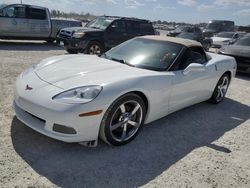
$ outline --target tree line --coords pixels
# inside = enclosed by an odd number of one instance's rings
[[[92,14],[88,13],[80,12],[82,13],[71,12],[67,13],[59,10],[51,10],[50,12],[52,17],[57,17],[68,18],[81,20],[85,21],[89,21],[95,18],[96,18],[96,16]]]

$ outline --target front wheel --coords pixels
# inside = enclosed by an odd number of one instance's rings
[[[131,93],[123,96],[118,99],[114,102],[110,106],[105,114],[101,124],[100,131],[100,136],[102,140],[109,144],[116,146],[127,144],[135,138],[139,132],[144,122],[146,111],[145,103],[138,95]]]
[[[98,56],[102,54],[103,52],[103,46],[98,42],[93,41],[95,42],[90,42],[87,47],[85,51],[87,54],[94,55],[98,55]]]
[[[224,99],[229,86],[230,80],[229,76],[228,74],[224,74],[220,79],[217,84],[215,88],[212,96],[209,101],[212,103],[216,104],[220,103]]]

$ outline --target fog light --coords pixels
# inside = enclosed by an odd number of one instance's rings
[[[76,134],[76,133],[75,129],[74,129],[70,127],[64,126],[65,125],[54,124],[53,127],[53,131],[54,131],[65,134]]]

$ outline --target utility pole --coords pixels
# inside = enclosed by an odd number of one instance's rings
[[[22,4],[22,0],[21,0],[21,4]]]

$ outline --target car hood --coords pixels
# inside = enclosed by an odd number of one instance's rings
[[[220,50],[221,53],[224,54],[236,56],[238,56],[250,58],[250,47],[248,46],[232,45],[226,45],[228,46],[223,46]]]
[[[43,61],[35,67],[35,72],[40,79],[48,83],[64,89],[72,87],[76,87],[86,85],[103,85],[107,84],[121,80],[153,74],[155,74],[155,71],[146,70],[133,67],[117,62],[91,55],[66,55],[62,56],[58,56],[43,60]]]
[[[99,29],[84,27],[68,27],[70,28],[65,28],[61,30],[72,32],[74,31],[85,32],[103,32],[103,30]]]

